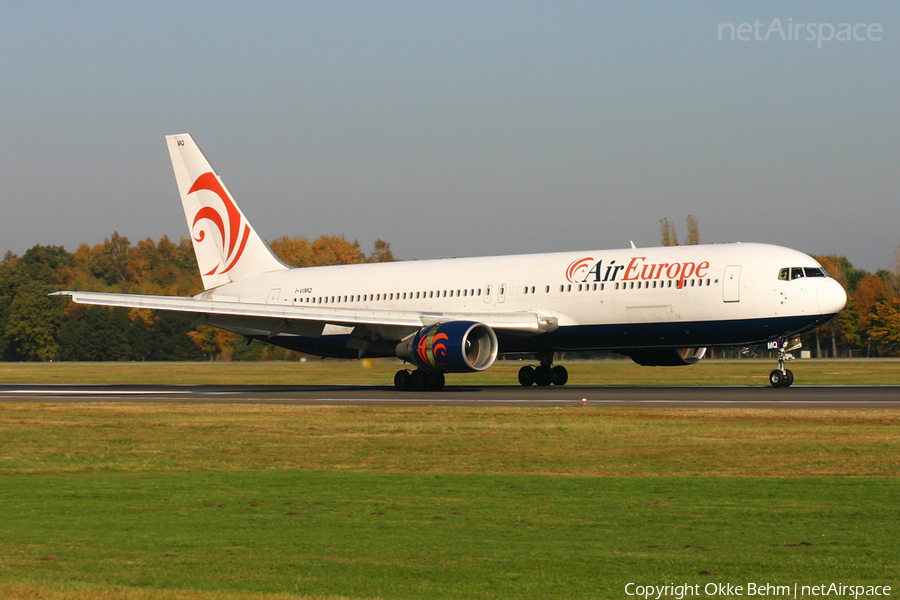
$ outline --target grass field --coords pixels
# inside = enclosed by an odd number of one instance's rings
[[[624,585],[726,583],[889,585],[900,590],[900,411],[680,410],[574,408],[316,407],[262,405],[5,404],[0,404],[0,598],[181,600],[385,598],[624,598]],[[43,380],[92,382],[305,383],[297,377],[339,377],[342,384],[394,372],[395,364],[326,363],[261,365],[45,365]],[[40,379],[35,365],[0,365],[4,381]],[[578,364],[594,377],[610,377],[628,363]],[[856,362],[806,366],[855,372]],[[721,376],[747,364],[711,363]],[[883,377],[893,377],[894,363],[877,363]]]
[[[132,383],[136,384],[311,385],[331,384],[350,385],[392,385],[394,372],[403,366],[398,360],[380,359],[363,361],[315,360],[303,362],[159,363],[0,363],[0,383]],[[775,366],[775,360],[746,359],[727,361],[704,361],[688,367],[641,367],[629,360],[563,361],[570,373],[569,385],[767,385],[767,375]],[[850,360],[800,360],[789,363],[799,385],[900,385],[900,360]],[[527,362],[501,361],[485,372],[469,374],[448,374],[447,385],[517,385],[517,370]]]

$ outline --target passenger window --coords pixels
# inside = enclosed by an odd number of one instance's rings
[[[790,269],[786,268],[782,268],[779,273],[778,279],[782,281],[786,281],[790,280]]]

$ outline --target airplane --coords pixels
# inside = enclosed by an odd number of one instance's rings
[[[620,249],[291,268],[279,260],[257,233],[189,134],[165,136],[202,280],[204,291],[193,298],[67,291],[54,293],[81,304],[158,310],[258,340],[312,355],[344,358],[397,357],[412,366],[398,370],[393,380],[397,390],[434,391],[444,388],[446,373],[481,372],[491,367],[500,355],[531,355],[538,364],[521,367],[517,378],[522,386],[566,385],[569,372],[552,361],[557,352],[607,350],[622,354],[645,366],[693,365],[703,359],[708,347],[766,344],[777,353],[777,367],[768,375],[771,387],[790,387],[795,378],[785,364],[802,335],[835,317],[846,305],[846,292],[811,256],[785,247],[754,243],[738,243]]]

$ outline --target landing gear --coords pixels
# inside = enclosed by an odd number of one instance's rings
[[[552,366],[553,353],[540,353],[539,358],[541,363],[539,367],[523,366],[518,373],[518,380],[521,385],[527,387],[535,384],[542,387],[551,385],[561,386],[566,384],[568,379],[568,373],[565,367],[560,365]]]
[[[445,386],[445,377],[443,373],[436,371],[427,371],[420,369],[411,372],[405,369],[399,371],[395,374],[394,381],[395,388],[399,391],[439,391]]]
[[[772,387],[790,387],[793,382],[794,378],[792,371],[786,369],[783,371],[776,369],[771,372],[769,376],[769,382]]]
[[[778,361],[778,368],[772,371],[769,375],[769,382],[772,387],[790,387],[794,381],[794,376],[791,370],[785,368],[785,362],[794,358],[787,350],[800,347],[798,338],[788,349],[788,342],[779,338],[777,359]]]

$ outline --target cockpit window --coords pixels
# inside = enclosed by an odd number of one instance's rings
[[[790,268],[782,268],[779,273],[778,279],[781,281],[786,281],[793,280],[805,277],[817,277],[824,278],[829,276],[825,270],[821,268],[807,267],[794,267]]]

